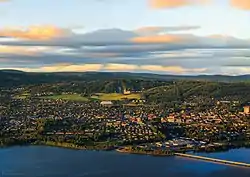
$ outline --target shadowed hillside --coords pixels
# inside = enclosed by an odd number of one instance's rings
[[[198,99],[213,98],[218,99],[231,100],[241,100],[246,101],[250,100],[250,83],[245,82],[231,83],[220,82],[194,81],[176,81],[178,82],[173,82],[173,83],[166,86],[152,88],[143,93],[145,94],[144,95],[149,101],[159,103],[170,101],[180,101]]]
[[[205,80],[212,81],[227,82],[250,81],[250,75],[236,76],[207,75],[193,76],[186,76],[164,75],[151,74],[139,73],[130,73],[116,72],[112,73],[108,72],[93,72],[71,73],[31,73],[12,70],[0,70],[0,87],[7,86],[5,87],[14,86],[25,85],[29,84],[50,83],[61,82],[82,81],[101,80],[128,79],[132,79],[141,80],[139,79],[148,80],[160,80],[164,81],[171,80]]]

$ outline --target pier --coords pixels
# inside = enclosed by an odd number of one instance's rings
[[[235,166],[244,167],[250,168],[250,164],[241,162],[230,161],[228,160],[224,160],[212,158],[200,156],[190,154],[176,153],[174,154],[177,156],[189,158],[195,159],[202,160],[210,162],[223,164],[227,165],[231,165]]]

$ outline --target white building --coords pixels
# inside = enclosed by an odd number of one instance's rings
[[[100,104],[103,106],[112,106],[113,105],[112,101],[102,101]]]
[[[250,106],[244,106],[244,112],[245,114],[249,114],[250,112]]]

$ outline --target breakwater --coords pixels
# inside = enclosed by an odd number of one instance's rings
[[[219,163],[229,165],[244,167],[250,168],[250,164],[248,163],[238,162],[234,161],[224,160],[214,158],[199,156],[190,154],[176,153],[174,154],[177,156],[189,158],[195,159],[208,161],[211,162]]]

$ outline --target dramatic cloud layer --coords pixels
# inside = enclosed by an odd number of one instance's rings
[[[41,0],[36,3],[22,3],[17,0],[0,0],[1,11],[0,42],[0,69],[19,69],[24,71],[41,72],[68,71],[116,71],[145,72],[167,74],[250,74],[250,57],[249,20],[250,0],[129,0],[125,1],[109,0],[61,1]],[[16,25],[27,24],[24,28]],[[118,28],[123,25],[124,29]],[[137,26],[143,24],[146,26]]]
[[[143,27],[136,30],[106,29],[85,33],[75,33],[72,31],[54,27],[48,33],[44,32],[29,32],[33,30],[17,30],[24,33],[12,35],[9,33],[2,33],[2,40],[0,40],[0,57],[1,69],[17,69],[25,71],[40,72],[75,71],[118,71],[145,72],[175,74],[210,74],[215,73],[226,74],[245,73],[249,71],[250,63],[250,41],[222,35],[197,36],[185,33],[185,31],[200,28],[193,26],[159,27]],[[176,31],[184,31],[184,34],[172,33]]]

